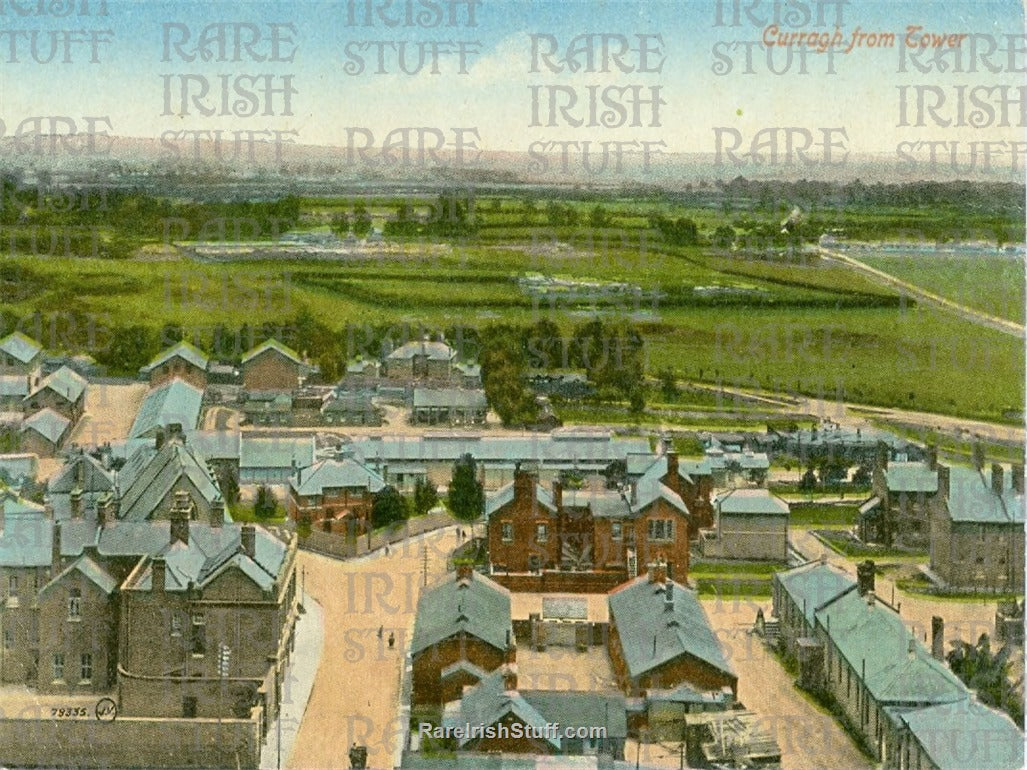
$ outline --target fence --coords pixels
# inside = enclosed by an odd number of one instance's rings
[[[308,535],[300,537],[299,544],[301,548],[337,558],[350,558],[362,556],[371,552],[424,533],[457,524],[459,522],[447,512],[429,514],[407,520],[403,522],[369,534],[355,537],[312,530]]]

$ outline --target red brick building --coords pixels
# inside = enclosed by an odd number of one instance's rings
[[[243,386],[246,391],[277,391],[290,392],[297,389],[310,369],[297,353],[274,339],[270,339],[250,351],[242,358],[241,367]]]
[[[374,495],[385,486],[385,481],[377,472],[350,458],[321,460],[309,468],[301,469],[290,479],[287,506],[289,517],[296,521],[303,520],[322,530],[357,535],[365,533],[369,525]]]
[[[204,353],[190,343],[182,341],[162,352],[147,365],[140,370],[141,374],[149,379],[151,389],[175,378],[181,379],[200,389],[206,388],[209,359]]]

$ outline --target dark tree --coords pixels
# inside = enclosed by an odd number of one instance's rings
[[[424,479],[418,477],[415,484],[413,504],[414,510],[417,515],[423,515],[427,513],[438,504],[439,500],[437,489],[435,485]]]
[[[449,506],[456,517],[464,521],[473,521],[477,519],[483,514],[484,504],[484,493],[483,486],[477,477],[476,462],[470,454],[464,454],[454,465],[452,479],[449,489],[448,498]]]
[[[261,485],[257,490],[254,505],[254,514],[257,518],[264,519],[269,519],[276,515],[278,508],[278,501],[270,487],[266,485]]]
[[[394,486],[389,485],[384,487],[374,495],[371,514],[372,524],[376,529],[393,523],[405,520],[409,517],[409,509],[407,500],[403,497]]]

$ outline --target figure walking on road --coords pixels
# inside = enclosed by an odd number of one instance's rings
[[[395,642],[395,637],[394,632],[390,632],[388,639],[388,645],[390,650],[394,648]]]

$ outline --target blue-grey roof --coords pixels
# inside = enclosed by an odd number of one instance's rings
[[[735,489],[717,497],[717,509],[721,514],[734,515],[757,515],[788,516],[790,511],[788,503],[764,489]]]
[[[611,623],[615,623],[630,677],[636,678],[683,655],[687,655],[702,661],[734,678],[735,674],[709,624],[708,619],[694,592],[672,581],[650,583],[648,576],[643,575],[611,592],[608,598]],[[667,586],[671,586],[672,609],[666,609]]]
[[[117,587],[118,583],[106,570],[87,555],[82,555],[38,591],[41,598],[52,587],[69,575],[76,572],[84,576],[94,583],[105,594],[110,595]]]
[[[454,408],[483,409],[487,408],[487,401],[484,391],[449,388],[415,388],[413,395],[413,408]]]
[[[186,341],[182,341],[165,350],[152,360],[141,371],[147,373],[175,357],[181,358],[194,366],[203,370],[207,369],[209,359],[202,351]]]
[[[462,726],[466,724],[477,725],[492,725],[510,714],[523,724],[536,728],[542,737],[537,740],[545,741],[558,751],[561,745],[562,731],[545,731],[548,720],[517,691],[506,691],[503,670],[499,669],[486,677],[466,692],[458,703],[452,704],[446,708],[443,717],[443,725]],[[464,734],[459,740],[459,745],[464,746],[477,739]]]
[[[247,352],[242,358],[241,363],[244,365],[261,355],[269,351],[273,351],[295,363],[301,365],[305,364],[298,353],[275,339],[269,339]]]
[[[18,374],[20,375],[6,375],[0,376],[0,397],[12,397],[23,398],[29,393],[29,386],[27,376]]]
[[[889,491],[899,493],[919,493],[932,494],[938,491],[938,474],[936,469],[931,469],[926,463],[918,462],[890,462],[885,472],[886,483]]]
[[[708,450],[706,459],[711,469],[724,469],[731,463],[737,463],[742,470],[764,470],[769,469],[769,458],[766,453],[758,452],[728,452],[716,447]]]
[[[436,341],[411,341],[393,350],[386,358],[393,360],[400,360],[409,359],[421,355],[426,356],[428,360],[443,361],[449,361],[456,357],[456,351],[444,342]]]
[[[43,506],[21,497],[11,490],[7,488],[0,488],[0,509],[4,516],[27,514],[41,514],[45,511]]]
[[[836,566],[818,562],[813,562],[788,571],[776,573],[773,578],[783,589],[797,607],[804,610],[806,619],[813,626],[816,610],[856,585],[856,581]]]
[[[196,427],[202,406],[203,391],[177,378],[149,392],[140,407],[129,433],[130,439],[155,435],[158,429],[174,424],[180,424],[183,430],[190,430]]]
[[[243,434],[240,443],[240,468],[305,468],[313,465],[315,454],[315,442],[313,436],[302,437],[282,436],[270,438],[251,437]]]
[[[70,427],[71,423],[67,418],[51,409],[44,408],[24,420],[21,428],[22,432],[33,430],[41,435],[53,444],[59,443]]]
[[[40,511],[34,511],[5,516],[3,530],[0,536],[0,566],[11,567],[39,567],[51,565],[52,558],[53,522]],[[94,543],[96,538],[96,521],[83,519],[75,519],[61,523],[61,556],[72,557],[80,555],[84,546]]]
[[[486,519],[513,501],[515,494],[514,482],[510,482],[499,489],[487,494],[485,502],[485,513]],[[551,513],[557,513],[551,491],[540,484],[534,483],[535,495],[540,507]]]
[[[640,515],[655,502],[662,499],[685,516],[690,514],[687,507],[679,495],[659,481],[643,477],[635,482],[634,495],[630,489],[626,490],[568,490],[563,493],[563,503],[565,507],[578,508],[588,508],[595,518],[630,518]]]
[[[290,487],[300,496],[322,496],[325,489],[360,488],[375,494],[385,486],[385,480],[376,472],[352,459],[347,458],[342,460],[327,459],[318,462],[306,469],[301,470],[290,478]]]
[[[185,431],[186,444],[195,450],[196,454],[203,457],[209,461],[218,460],[238,460],[240,456],[241,435],[239,431],[224,431]]]
[[[1009,716],[987,707],[971,698],[953,703],[914,709],[891,709],[891,716],[903,722],[938,770],[1021,770],[1024,766],[1024,736]]]
[[[35,480],[38,470],[38,458],[33,454],[27,453],[0,454],[0,478],[12,483],[24,480]]]
[[[416,654],[462,631],[485,642],[498,650],[505,651],[508,641],[513,639],[511,621],[511,600],[509,592],[503,587],[479,573],[475,573],[471,579],[458,579],[455,575],[422,594],[418,606],[411,648],[411,654]]]
[[[43,380],[36,389],[25,398],[30,398],[45,390],[50,390],[71,403],[77,402],[84,392],[88,384],[87,380],[76,372],[66,366],[62,366]]]
[[[910,633],[897,613],[880,601],[870,602],[856,591],[849,591],[815,612],[816,625],[825,630],[843,657],[858,675],[862,675],[864,663],[866,674],[864,683],[878,704],[912,704],[947,703],[967,697],[967,689],[945,665],[934,659]]]
[[[1013,523],[1022,525],[1025,519],[1024,510],[1024,495],[1016,491],[1012,485],[1012,475],[1007,468],[1003,474],[1002,492],[998,495],[993,489],[990,469],[985,473],[962,467],[951,467],[950,472],[949,490],[947,501],[948,511],[953,522],[962,522],[992,524],[1002,524]]]
[[[113,488],[113,474],[105,469],[100,461],[89,454],[83,452],[73,455],[68,461],[48,483],[47,488],[50,494],[66,494],[77,488],[85,492],[104,492]]]
[[[220,497],[220,491],[203,460],[188,447],[177,441],[171,440],[155,453],[141,455],[144,459],[143,465],[137,468],[134,462],[130,469],[130,478],[118,478],[124,485],[121,497],[120,518],[138,521],[151,518],[182,478],[187,479],[208,504]]]
[[[29,363],[34,358],[42,352],[41,346],[32,339],[21,332],[16,331],[3,338],[0,342],[0,350],[23,363]]]

